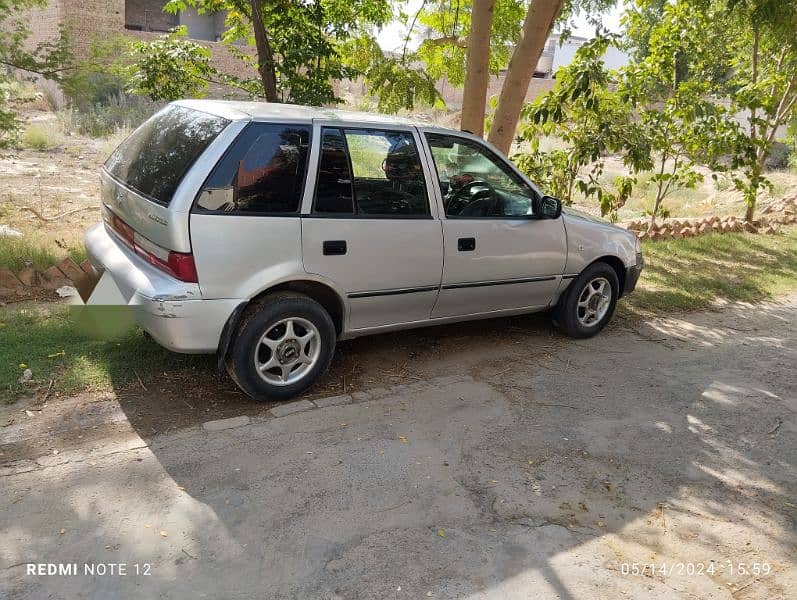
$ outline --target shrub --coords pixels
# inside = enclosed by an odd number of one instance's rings
[[[775,141],[772,145],[769,155],[765,162],[765,170],[769,171],[786,169],[789,165],[791,149],[787,144]]]
[[[64,138],[63,133],[57,122],[46,121],[42,122],[32,123],[27,126],[21,138],[21,144],[25,147],[41,151],[48,150],[58,147],[62,143]]]
[[[46,106],[46,110],[56,112],[63,109],[66,104],[66,98],[64,93],[58,85],[57,83],[49,80],[41,80],[37,85],[43,100]]]
[[[76,63],[69,76],[64,79],[61,86],[71,106],[83,112],[99,105],[111,105],[116,98],[123,95],[128,86],[130,77],[129,66],[132,60],[130,49],[132,40],[124,36],[112,36],[108,38],[99,38],[92,40],[89,46],[89,59]]]
[[[797,174],[797,152],[792,152],[789,157],[789,168],[791,172]]]
[[[65,82],[64,86],[65,92],[70,100],[71,105],[81,110],[89,109],[98,105],[108,105],[125,93],[126,83],[120,76],[112,73],[90,72],[77,74]]]
[[[160,108],[160,105],[142,98],[122,94],[111,97],[107,104],[97,104],[80,108],[74,107],[60,114],[60,118],[68,129],[90,137],[101,138],[113,135],[120,129],[131,129],[135,128]]]

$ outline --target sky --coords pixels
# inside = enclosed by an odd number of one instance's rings
[[[377,39],[381,47],[385,50],[400,50],[403,46],[406,35],[406,30],[399,22],[393,22],[387,26],[378,34]],[[623,9],[623,2],[619,2],[617,6],[604,16],[603,20],[604,26],[613,31],[618,31],[620,19]],[[582,15],[576,18],[575,22],[575,26],[572,33],[576,36],[591,38],[594,33],[594,28],[590,26]],[[422,0],[409,0],[405,9],[406,13],[412,15],[417,11],[421,4]]]

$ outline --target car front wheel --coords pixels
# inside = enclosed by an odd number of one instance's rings
[[[600,332],[612,317],[619,294],[619,281],[615,270],[607,263],[599,262],[588,266],[567,288],[557,308],[556,320],[561,330],[569,336],[580,338],[590,337]]]
[[[291,293],[280,293],[267,297],[243,317],[227,359],[227,370],[233,379],[243,391],[256,400],[279,400],[291,398],[311,387],[327,369],[333,356],[336,338],[335,327],[329,315],[321,305],[307,296]]]

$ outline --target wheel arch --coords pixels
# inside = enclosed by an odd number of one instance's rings
[[[622,296],[625,288],[626,269],[622,260],[618,257],[614,255],[604,255],[592,261],[585,269],[593,264],[601,262],[606,264],[613,268],[617,276],[619,285],[618,294],[618,298]]]
[[[244,316],[254,310],[270,295],[280,292],[293,292],[305,295],[319,303],[329,314],[335,327],[336,335],[340,335],[344,329],[346,314],[346,306],[340,295],[330,286],[318,281],[307,279],[297,279],[278,283],[259,292],[248,300],[242,301],[233,311],[227,320],[221,334],[217,351],[217,365],[220,371],[224,369],[224,363],[234,334]]]

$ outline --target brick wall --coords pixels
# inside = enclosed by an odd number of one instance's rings
[[[10,22],[21,20],[27,23],[30,33],[26,41],[26,47],[31,49],[44,42],[52,41],[58,37],[60,26],[62,22],[62,16],[63,8],[61,0],[49,0],[48,4],[43,7],[30,9],[10,18]]]
[[[69,30],[76,58],[81,59],[89,56],[92,44],[96,39],[109,39],[114,36],[124,34],[125,0],[83,0],[79,2],[72,0],[60,0],[63,4],[62,18]]]

